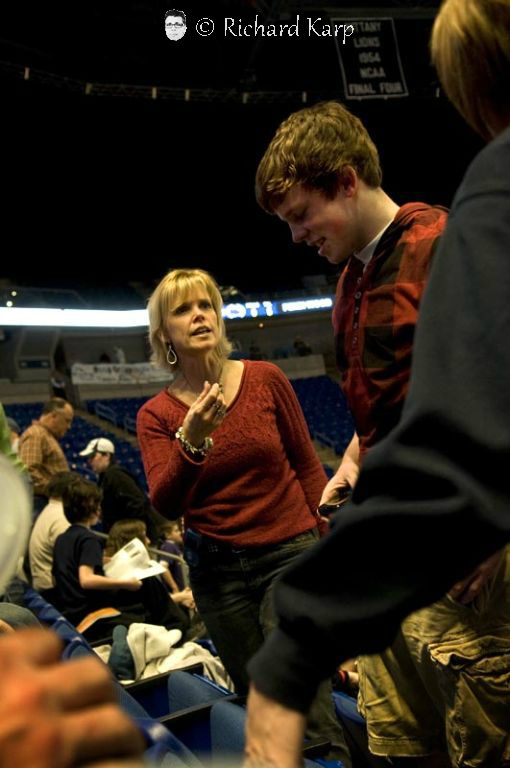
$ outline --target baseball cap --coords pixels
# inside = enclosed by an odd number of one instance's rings
[[[88,444],[84,450],[79,453],[80,456],[89,456],[97,452],[115,454],[115,449],[114,444],[107,438],[100,437],[91,440]]]

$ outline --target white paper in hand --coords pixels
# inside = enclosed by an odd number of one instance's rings
[[[144,545],[138,538],[134,538],[121,549],[115,553],[109,562],[104,565],[104,572],[109,577],[123,579],[135,578],[139,580],[163,573],[166,569],[161,565],[155,561],[150,559],[147,549]]]

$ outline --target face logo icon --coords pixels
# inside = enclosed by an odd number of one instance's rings
[[[169,40],[174,41],[179,40],[186,34],[186,16],[182,11],[176,10],[168,10],[165,15],[165,33]]]

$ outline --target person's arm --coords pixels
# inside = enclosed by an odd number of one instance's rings
[[[127,717],[115,703],[115,695],[108,668],[95,659],[90,658],[60,663],[61,644],[56,635],[46,630],[28,629],[0,637],[0,752],[2,765],[36,768],[76,768],[87,765],[142,766],[141,755],[145,745],[141,734],[131,719]]]
[[[174,519],[180,516],[188,498],[192,496],[194,487],[200,476],[204,462],[196,460],[185,452],[175,436],[175,432],[183,423],[186,413],[176,408],[170,415],[161,416],[150,403],[138,412],[137,421],[137,434],[150,493],[151,502],[159,512],[164,513],[165,517]]]
[[[172,593],[176,593],[179,591],[178,586],[173,576],[167,566],[165,571],[160,575],[163,581]],[[162,565],[167,565],[166,562]]]
[[[173,602],[177,604],[183,605],[187,608],[192,609],[196,607],[191,589],[188,587],[182,590],[179,590],[178,586],[169,570],[166,570],[161,576],[163,581],[170,589],[170,597]]]
[[[246,726],[246,756],[244,764],[245,768],[302,768],[302,748],[305,730],[305,716],[266,697],[252,685],[249,693]]]
[[[142,585],[141,581],[135,578],[129,579],[125,579],[113,578],[94,573],[94,569],[87,565],[80,565],[78,574],[80,586],[84,589],[91,590],[125,589],[129,591],[136,591],[140,589]]]
[[[320,681],[330,675],[339,662],[362,653],[374,653],[389,645],[402,619],[411,611],[435,600],[472,568],[510,539],[510,487],[506,479],[510,458],[510,421],[501,415],[510,413],[510,392],[504,372],[510,370],[510,345],[503,342],[510,334],[510,270],[508,262],[510,219],[504,214],[510,206],[510,143],[507,139],[505,158],[491,163],[484,182],[460,193],[435,259],[423,302],[415,340],[410,390],[398,428],[368,453],[351,499],[335,517],[332,532],[302,556],[284,574],[273,591],[279,625],[250,663],[248,668],[258,692],[288,708],[306,713]]]
[[[490,580],[495,574],[500,565],[505,553],[504,549],[496,553],[477,565],[475,569],[465,578],[456,583],[450,588],[449,593],[450,597],[462,604],[467,605],[475,599],[482,589]]]
[[[39,433],[32,432],[22,434],[20,439],[19,450],[19,456],[21,460],[26,467],[32,481],[34,493],[38,494],[45,495],[50,475],[45,467],[43,439]]]
[[[360,468],[359,461],[359,442],[357,434],[355,432],[353,437],[345,451],[340,464],[334,476],[328,482],[323,491],[320,504],[334,504],[341,500],[345,493],[354,487],[358,478]]]

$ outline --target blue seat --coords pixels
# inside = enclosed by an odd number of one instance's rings
[[[159,721],[151,717],[138,701],[121,685],[115,680],[114,685],[118,704],[136,723],[143,733],[149,745],[145,753],[145,757],[150,764],[176,767],[185,766],[189,768],[203,768],[202,764],[180,740]],[[75,642],[71,644],[69,659],[75,659],[94,655],[92,648],[86,644]]]
[[[218,701],[213,706],[211,710],[211,735],[212,755],[219,761],[223,758],[233,755],[242,755],[244,752],[245,740],[245,728],[246,710],[238,705],[222,701]]]
[[[233,694],[228,689],[201,675],[177,670],[168,679],[168,690],[169,714],[182,709],[215,700]]]
[[[162,719],[165,725],[187,746],[196,754],[211,754],[211,737],[210,714],[212,704],[219,699],[238,700],[238,696],[227,689],[200,675],[182,671],[173,671],[168,680],[168,700],[169,716]]]
[[[245,729],[246,711],[243,706],[227,700],[219,700],[213,704],[211,711],[211,734],[212,756],[220,766],[234,757],[239,757],[244,754],[245,740]],[[307,768],[316,768],[320,765],[324,768],[343,768],[343,763],[339,761],[330,761],[319,758],[312,759],[305,757],[303,765]]]

